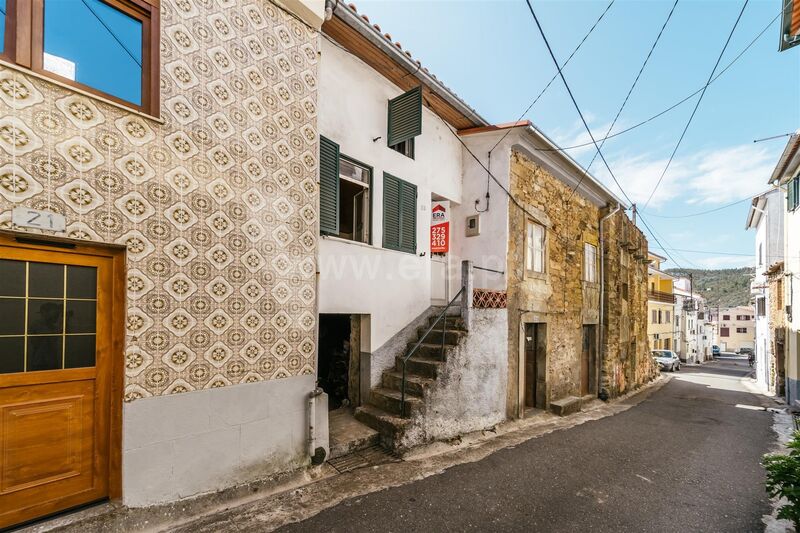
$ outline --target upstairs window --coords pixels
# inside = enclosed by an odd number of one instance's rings
[[[729,328],[725,327],[721,327],[723,328],[720,328],[720,336],[723,337],[729,337],[730,335],[730,333]]]
[[[762,317],[766,315],[766,299],[763,297],[759,297],[756,301],[756,307],[757,313],[756,311],[757,316],[758,316]]]
[[[588,243],[584,243],[584,263],[583,267],[584,277],[584,281],[591,283],[597,283],[597,247]]]
[[[525,263],[525,268],[528,273],[545,273],[545,268],[546,249],[545,247],[546,232],[544,226],[535,222],[532,220],[528,220],[526,230]]]
[[[414,138],[422,134],[422,87],[418,86],[388,102],[388,120],[387,143],[390,148],[404,155],[413,159],[415,154]]]
[[[324,137],[320,137],[320,233],[358,242],[370,243],[372,169],[340,154],[339,145]]]
[[[2,56],[7,60],[58,81],[154,115],[158,114],[159,52],[158,9],[152,5],[157,0],[0,0],[4,22],[2,26]]]
[[[737,333],[747,333],[747,328],[745,327],[737,327],[736,330]]]
[[[723,321],[729,321],[730,319],[730,315],[723,315]]]

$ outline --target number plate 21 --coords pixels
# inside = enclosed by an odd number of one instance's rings
[[[12,220],[15,225],[19,227],[33,228],[57,232],[64,232],[66,229],[66,221],[64,216],[60,214],[44,210],[40,210],[23,207],[15,207],[12,212]]]

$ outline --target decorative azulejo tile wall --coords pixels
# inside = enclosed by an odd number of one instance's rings
[[[317,242],[317,160],[316,103],[317,35],[267,0],[161,0],[161,80],[162,124],[9,68],[0,69],[0,226],[11,229],[11,210],[18,204],[65,214],[68,236],[128,246],[128,295],[125,400],[314,373],[315,335],[315,249]]]

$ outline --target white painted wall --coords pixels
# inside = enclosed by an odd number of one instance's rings
[[[451,222],[454,235],[458,236],[455,254],[459,259],[459,269],[461,260],[471,260],[474,267],[482,267],[505,272],[507,267],[509,199],[500,186],[491,179],[477,161],[464,149],[463,156],[464,172],[463,203],[452,210]],[[487,157],[489,151],[505,132],[497,132],[469,135],[462,138],[469,148],[505,187],[509,187],[510,156],[512,140],[515,136],[511,134],[493,151],[490,166]],[[493,290],[506,290],[507,280],[505,275],[474,269],[474,287]],[[487,177],[490,197],[489,210],[479,214],[481,231],[480,236],[466,237],[466,217],[477,214],[475,200],[479,200],[478,209],[486,210]]]
[[[363,62],[325,39],[321,39],[321,59],[319,69],[319,103],[318,126],[320,134],[339,144],[341,153],[373,167],[372,206],[372,245],[367,245],[331,238],[321,238],[319,248],[319,313],[354,313],[371,315],[370,351],[374,352],[431,305],[429,236],[431,193],[436,194],[451,201],[454,206],[461,202],[462,147],[439,117],[424,106],[422,134],[415,139],[415,160],[389,149],[386,142],[388,100],[404,92]],[[382,249],[383,181],[384,171],[416,185],[418,189],[417,232],[417,255]],[[455,267],[454,275],[460,279],[460,271]],[[372,368],[373,375],[380,369]]]
[[[755,324],[755,351],[756,357],[755,372],[757,384],[764,389],[769,389],[769,373],[774,357],[771,346],[769,312],[770,301],[773,296],[769,294],[767,279],[765,273],[769,267],[783,259],[783,213],[785,202],[783,191],[776,189],[764,195],[756,207],[761,211],[755,211],[753,219],[756,223],[755,232],[755,245],[754,249],[756,264],[752,293],[757,297],[765,297],[765,315],[760,317],[756,313]]]
[[[123,477],[123,504],[132,507],[141,507],[169,502],[220,490],[309,464],[308,443],[308,396],[315,387],[315,376],[294,377],[141,399],[124,405],[122,455]],[[328,449],[327,416],[317,416],[316,445]],[[326,395],[318,396],[317,411],[327,415]]]

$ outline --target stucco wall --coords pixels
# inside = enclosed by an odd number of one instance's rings
[[[388,100],[404,92],[358,58],[323,39],[320,64],[319,125],[320,134],[339,144],[341,153],[372,167],[371,207],[372,211],[371,246],[332,238],[321,238],[319,252],[319,312],[324,313],[354,313],[371,315],[371,351],[375,351],[431,305],[431,271],[429,245],[431,195],[435,194],[456,203],[461,202],[461,146],[438,117],[424,106],[422,134],[415,139],[415,158],[411,159],[389,148],[386,143]],[[382,248],[383,214],[383,175],[385,171],[417,186],[417,254],[412,254]],[[456,267],[452,273],[457,279],[461,273]],[[457,259],[450,262],[458,266]]]
[[[509,364],[508,408],[510,416],[518,416],[520,403],[524,397],[520,390],[520,366],[523,362],[520,346],[520,318],[524,312],[540,314],[547,323],[547,403],[569,396],[580,396],[582,339],[584,323],[596,323],[599,300],[596,286],[592,291],[583,280],[583,264],[584,242],[598,243],[599,208],[578,193],[572,195],[569,187],[518,150],[511,153],[510,180],[510,191],[540,223],[546,226],[546,271],[544,275],[527,276],[524,257],[527,214],[513,204],[509,206],[507,275],[508,279],[508,342]]]
[[[317,34],[269,1],[229,0],[221,3],[192,0],[161,1],[161,122],[7,67],[0,68],[0,149],[5,154],[0,181],[0,225],[11,230],[11,208],[22,205],[65,214],[68,237],[127,245],[128,289],[127,334],[125,348],[125,400],[315,373],[315,253],[317,238]]]
[[[507,309],[471,309],[470,331],[452,351],[448,352],[445,364],[436,380],[424,397],[425,401],[421,414],[415,420],[411,428],[403,437],[400,447],[409,447],[423,442],[446,439],[459,435],[491,427],[505,419],[505,402],[507,382]]]
[[[123,501],[127,506],[138,507],[168,502],[218,490],[308,464],[308,391],[314,388],[315,376],[299,376],[280,380],[272,380],[233,387],[209,389],[188,394],[146,399],[125,404],[123,416]],[[318,421],[316,429],[317,445],[327,449],[327,402],[325,395],[318,397]]]
[[[790,274],[785,277],[785,296],[784,300],[792,309],[791,320],[787,319],[787,350],[786,373],[787,399],[795,406],[800,398],[800,230],[800,208],[792,212],[786,214],[785,244],[785,273]]]

